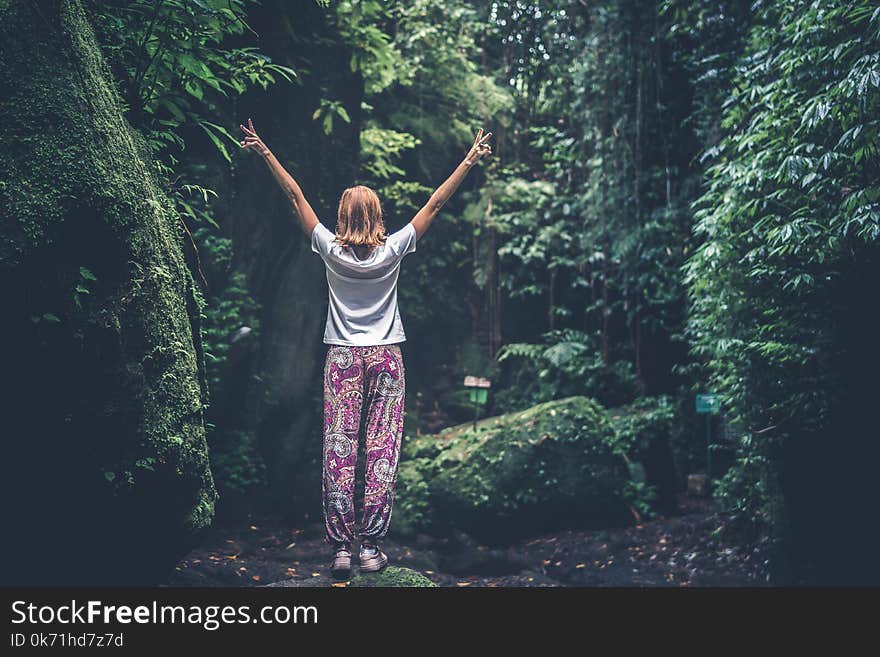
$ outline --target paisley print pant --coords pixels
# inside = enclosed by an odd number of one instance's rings
[[[355,542],[354,480],[360,434],[364,435],[366,457],[364,503],[358,534],[361,538],[375,538],[385,536],[389,528],[404,419],[405,371],[399,344],[372,346],[351,346],[329,345],[324,370],[324,409],[322,498],[326,534],[325,541],[331,544]]]

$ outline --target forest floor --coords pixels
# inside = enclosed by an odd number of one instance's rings
[[[442,542],[422,536],[409,545],[388,538],[381,544],[392,564],[412,568],[441,586],[529,587],[534,586],[765,586],[762,551],[735,543],[728,518],[716,510],[711,499],[680,495],[678,514],[654,518],[628,527],[593,530],[563,530],[536,536],[503,547],[479,545],[463,534]],[[315,524],[305,528],[292,528],[275,517],[246,518],[235,526],[212,526],[201,545],[180,560],[167,584],[171,586],[258,586],[290,579],[325,578],[329,572],[330,555],[322,540],[322,525]]]

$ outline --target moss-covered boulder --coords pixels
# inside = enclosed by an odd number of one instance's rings
[[[396,535],[412,535],[418,532],[444,533],[456,528],[488,541],[526,535],[553,528],[619,524],[632,520],[628,499],[629,472],[615,432],[605,410],[593,400],[578,396],[547,402],[519,412],[483,419],[473,428],[471,423],[454,426],[436,435],[405,436],[391,529]]]
[[[408,568],[392,566],[388,566],[378,573],[360,573],[356,566],[352,570],[352,577],[348,580],[337,580],[325,575],[300,580],[292,579],[276,582],[266,585],[270,587],[315,587],[338,586],[382,588],[393,587],[436,587],[435,583],[420,573]]]
[[[217,497],[208,462],[203,422],[206,394],[199,322],[202,301],[184,260],[184,229],[156,174],[146,142],[123,118],[122,104],[80,1],[41,2],[13,0],[0,3],[0,103],[3,116],[3,147],[0,151],[0,292],[3,300],[2,353],[5,405],[2,430],[5,540],[5,583],[116,583],[161,581],[200,530],[211,522]]]

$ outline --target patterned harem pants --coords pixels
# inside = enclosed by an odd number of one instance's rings
[[[399,344],[373,346],[353,346],[329,345],[324,370],[324,423],[322,496],[326,535],[325,542],[332,544],[345,543],[351,545],[355,539],[354,481],[360,435],[364,435],[366,457],[364,503],[358,535],[362,538],[375,539],[386,535],[391,515],[404,419],[405,372]]]

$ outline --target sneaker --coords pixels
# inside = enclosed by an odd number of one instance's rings
[[[380,570],[386,566],[388,562],[388,557],[381,550],[378,546],[364,542],[361,546],[359,554],[360,568],[361,572],[375,572]]]
[[[346,546],[338,546],[335,550],[333,560],[331,566],[331,571],[334,576],[345,576],[349,575],[351,568],[351,550]]]

